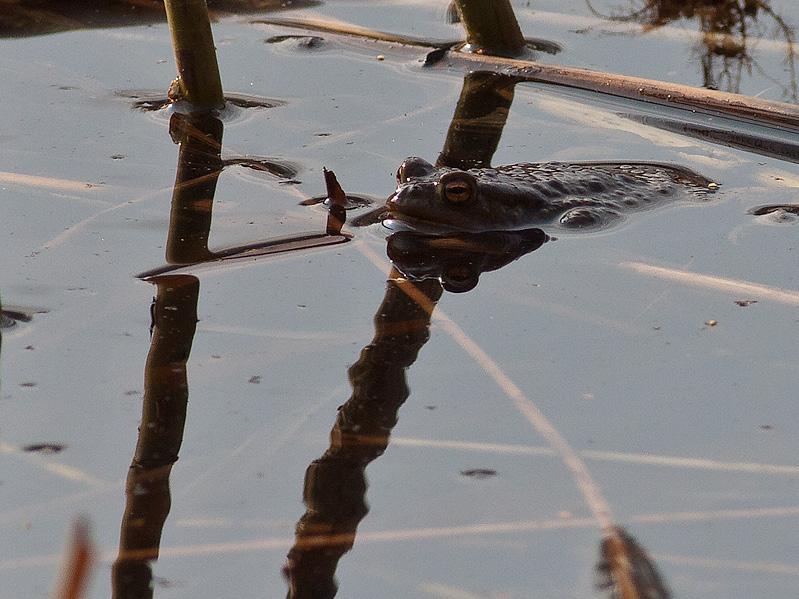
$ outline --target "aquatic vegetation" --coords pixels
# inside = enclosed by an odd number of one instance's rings
[[[753,29],[765,27],[769,20],[773,25],[778,39],[784,42],[785,64],[789,77],[787,86],[772,76],[771,80],[782,87],[787,99],[794,102],[799,98],[795,63],[797,55],[795,29],[771,8],[769,0],[631,0],[629,9],[616,11],[603,17],[618,21],[632,21],[642,24],[645,31],[653,30],[678,20],[697,19],[702,36],[703,53],[700,57],[704,86],[709,89],[722,89],[738,93],[743,72],[754,69],[763,70],[750,55],[748,47]],[[591,6],[590,0],[585,1]]]

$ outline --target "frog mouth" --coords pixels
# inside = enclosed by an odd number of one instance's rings
[[[386,203],[387,212],[384,216],[384,225],[391,229],[398,228],[406,228],[425,233],[433,233],[452,232],[462,230],[458,227],[450,224],[443,223],[429,219],[412,208],[406,206],[402,206],[390,199]]]

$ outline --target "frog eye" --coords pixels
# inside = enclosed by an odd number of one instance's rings
[[[461,171],[447,173],[440,178],[439,185],[443,198],[451,203],[460,204],[467,202],[475,196],[477,187],[475,179],[471,174]]]
[[[401,184],[405,183],[414,178],[430,175],[435,169],[431,164],[421,158],[415,157],[409,157],[404,160],[398,169],[396,175],[397,183]]]

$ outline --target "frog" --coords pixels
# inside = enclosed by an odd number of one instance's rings
[[[626,213],[648,209],[678,199],[707,200],[719,185],[687,167],[661,162],[552,162],[522,163],[486,168],[461,169],[435,166],[420,157],[407,157],[396,172],[397,189],[386,200],[387,223],[400,222],[420,230],[439,229],[445,231],[479,232],[522,229],[548,224],[567,230],[599,229],[620,221]]]

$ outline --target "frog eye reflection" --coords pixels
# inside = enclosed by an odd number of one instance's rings
[[[463,172],[456,172],[452,173],[448,173],[442,177],[439,183],[443,197],[449,202],[458,204],[466,202],[472,199],[476,191],[476,183],[474,179],[470,174]]]

